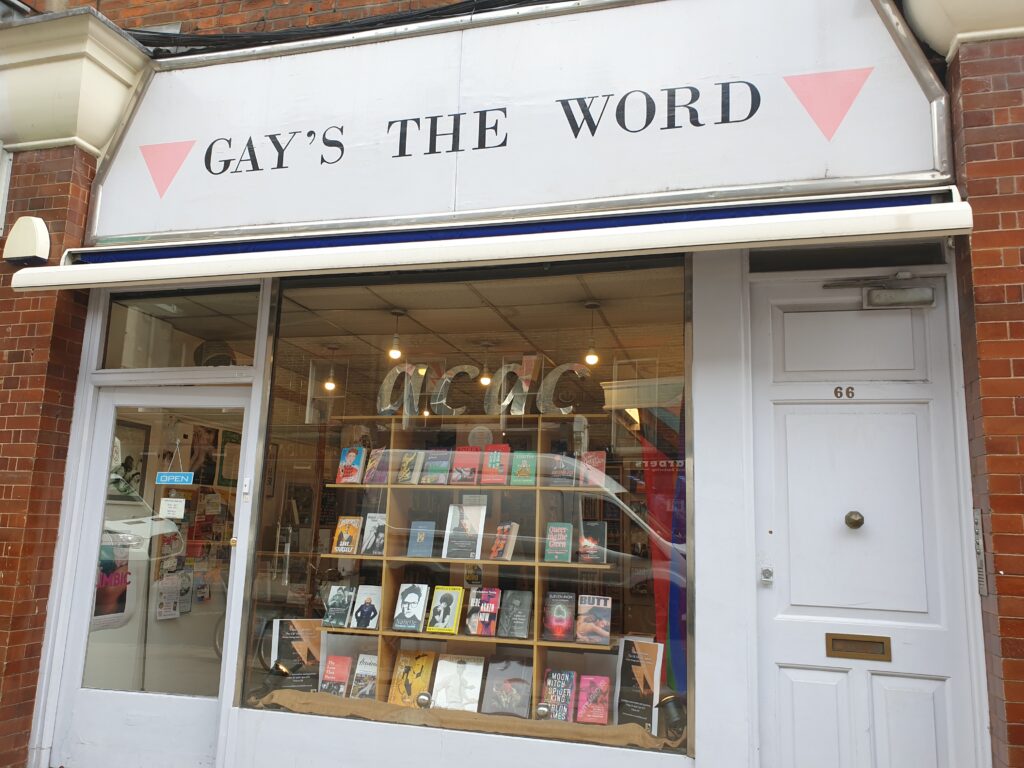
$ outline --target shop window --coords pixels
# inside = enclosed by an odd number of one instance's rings
[[[282,289],[248,627],[244,704],[269,709],[681,753],[686,751],[687,625],[686,566],[684,276],[682,259],[674,256],[624,267],[621,262],[337,281],[285,281]]]
[[[158,293],[118,294],[111,297],[103,359],[103,368],[152,368],[238,366],[253,365],[259,298],[259,290],[256,286],[237,289],[221,289],[214,291],[177,291]]]

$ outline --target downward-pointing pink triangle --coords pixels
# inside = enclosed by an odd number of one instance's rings
[[[191,149],[195,145],[195,140],[182,141],[148,145],[144,145],[139,147],[159,196],[161,199],[179,171]]]
[[[874,68],[865,68],[789,76],[783,78],[826,138],[831,141]]]

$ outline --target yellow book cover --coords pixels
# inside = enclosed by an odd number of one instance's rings
[[[431,607],[426,629],[427,632],[449,634],[455,635],[458,631],[464,592],[464,588],[457,586],[439,586],[434,589]]]
[[[333,542],[333,553],[338,554],[356,554],[362,523],[362,517],[343,517],[338,519]]]
[[[406,707],[416,707],[416,697],[423,692],[429,692],[432,674],[437,653],[427,651],[401,651],[396,660],[388,699],[389,703]]]

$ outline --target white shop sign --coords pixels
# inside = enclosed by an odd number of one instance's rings
[[[435,221],[528,207],[540,212],[580,201],[691,193],[737,187],[774,188],[825,178],[852,189],[864,178],[907,175],[933,181],[947,176],[934,157],[932,104],[870,0],[776,0],[665,0],[651,3],[501,24],[313,52],[156,72],[102,182],[93,234],[101,241],[146,234],[373,220]]]

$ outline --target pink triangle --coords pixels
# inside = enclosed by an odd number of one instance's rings
[[[831,141],[835,134],[874,68],[865,68],[835,71],[783,77],[784,79],[826,138]]]
[[[179,171],[191,149],[195,145],[195,140],[182,141],[140,146],[139,148],[143,156],[159,196],[161,199]]]

